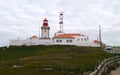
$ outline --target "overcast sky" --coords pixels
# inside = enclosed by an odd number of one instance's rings
[[[43,20],[46,17],[48,19],[49,23],[49,25],[51,28],[50,32],[51,36],[52,38],[54,34],[54,33],[58,31],[59,29],[59,13],[60,11],[64,11],[64,32],[75,33],[81,33],[89,36],[91,40],[92,39],[96,39],[98,36],[98,28],[100,24],[102,28],[102,40],[105,44],[112,45],[118,45],[120,46],[120,5],[120,0],[0,0],[0,46],[4,46],[8,44],[10,39],[17,39],[18,37],[21,39],[25,39],[30,37],[33,35],[37,35],[37,37],[39,33],[39,29],[42,24]]]

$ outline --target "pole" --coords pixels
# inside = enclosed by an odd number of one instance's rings
[[[100,47],[101,51],[102,50],[102,46],[101,35],[101,25],[99,25],[99,35]]]

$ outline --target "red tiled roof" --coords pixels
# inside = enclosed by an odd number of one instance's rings
[[[63,35],[74,36],[81,36],[81,34],[73,33],[67,33],[69,34],[65,34]]]
[[[93,42],[99,44],[101,42],[97,40],[93,40]]]
[[[38,37],[34,35],[35,36],[30,37],[33,38],[38,38]]]
[[[56,38],[74,38],[74,36],[81,36],[81,34],[77,34],[69,33],[67,34],[60,35],[53,37]]]

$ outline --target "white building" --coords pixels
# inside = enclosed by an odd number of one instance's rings
[[[77,33],[64,33],[60,31],[56,33],[53,39],[54,44],[57,45],[70,45],[83,46],[99,46],[99,41],[95,40],[93,41],[89,41],[89,37],[85,35]]]
[[[16,40],[10,40],[10,41],[9,45],[12,46],[20,46],[24,45],[28,46],[35,45],[52,45],[53,43],[52,37],[51,39],[49,36],[50,27],[48,25],[48,20],[45,18],[43,21],[43,25],[41,27],[41,37],[33,36],[25,40],[18,40],[20,39]]]
[[[89,37],[83,34],[77,33],[65,33],[61,31],[57,31],[59,32],[55,33],[55,36],[52,38],[48,37],[51,35],[49,34],[50,28],[48,24],[48,20],[45,18],[43,21],[43,25],[41,27],[41,37],[33,36],[25,40],[18,40],[20,39],[16,40],[10,40],[9,46],[20,46],[24,45],[28,46],[35,45],[69,45],[84,46],[93,46],[97,47],[100,46],[100,42],[97,40],[90,40]]]

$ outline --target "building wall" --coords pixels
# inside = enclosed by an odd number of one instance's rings
[[[34,39],[21,40],[11,40],[9,44],[9,46],[20,46],[24,45],[28,46],[33,45],[52,45],[53,43],[54,42],[50,39],[45,39],[33,38]]]
[[[70,38],[69,39],[65,38],[63,39],[55,38],[53,41],[54,45],[73,45],[74,39]]]
[[[42,38],[49,38],[49,30],[45,29],[43,29],[42,32]]]
[[[54,41],[54,45],[70,45],[83,46],[90,46],[99,47],[100,45],[96,43],[92,42],[94,41],[89,41],[89,40],[86,36],[84,37],[78,36],[80,37],[68,38],[54,38],[53,43]],[[70,41],[71,39],[72,41],[71,43]],[[69,41],[69,42],[67,41],[68,39]],[[60,40],[61,40],[61,41],[60,42]]]
[[[50,28],[48,27],[46,27],[42,26],[41,29],[41,38],[49,38],[49,32]]]
[[[19,46],[26,45],[27,41],[28,40],[10,40],[9,45],[10,46]]]

